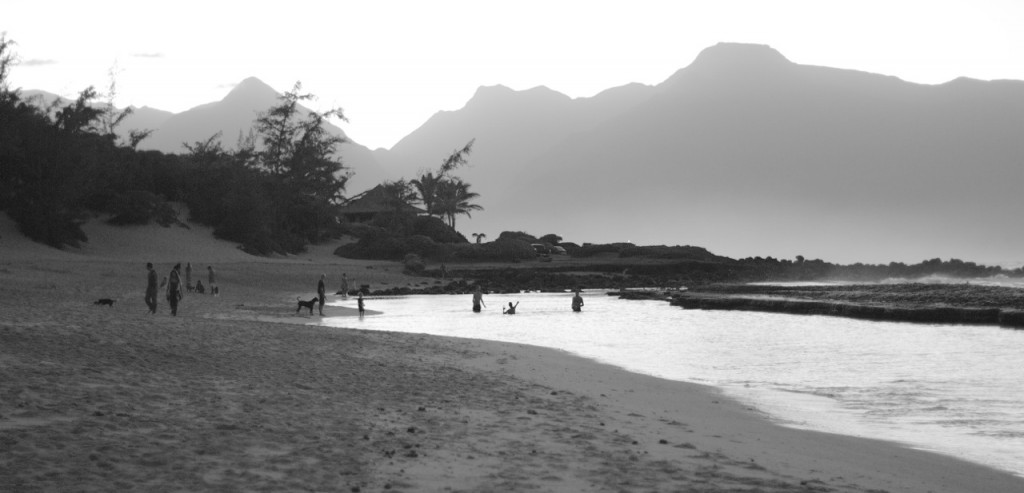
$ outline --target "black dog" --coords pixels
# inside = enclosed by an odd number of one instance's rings
[[[310,316],[312,315],[314,306],[319,302],[319,298],[315,297],[307,301],[303,301],[297,298],[298,302],[298,306],[296,312],[297,314],[303,307],[308,308]]]
[[[102,298],[93,303],[96,305],[105,305],[109,307],[112,307],[115,301],[115,300],[107,298]]]

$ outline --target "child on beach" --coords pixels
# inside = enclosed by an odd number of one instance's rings
[[[509,305],[507,309],[503,309],[503,314],[515,314],[516,312],[516,308],[520,302],[516,302],[513,306],[513,302],[509,302],[508,305]]]
[[[361,291],[360,291],[358,295],[357,305],[358,307],[359,315],[362,316],[364,315],[364,309],[365,311],[363,295]]]

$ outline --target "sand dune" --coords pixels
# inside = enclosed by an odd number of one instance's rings
[[[402,275],[400,266],[384,262],[351,261],[330,256],[331,244],[293,258],[269,259],[249,257],[201,229],[114,228],[89,224],[90,244],[80,251],[66,252],[39,246],[20,238],[7,221],[0,230],[0,491],[509,491],[1024,492],[1024,480],[972,464],[887,443],[783,428],[710,388],[637,375],[552,350],[528,346],[395,333],[379,333],[304,325],[312,318],[295,312],[295,297],[313,292],[318,275],[325,271],[331,288],[344,271],[355,282],[381,287],[427,282]],[[162,298],[158,315],[148,315],[144,305],[145,261],[156,262],[162,274],[176,261],[216,265],[223,290],[221,296],[186,295],[178,317],[171,317]],[[112,308],[92,304],[100,296],[117,299]]]

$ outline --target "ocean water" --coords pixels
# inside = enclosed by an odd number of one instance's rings
[[[532,293],[484,296],[488,307],[479,315],[471,311],[471,296],[410,296],[366,300],[367,309],[383,313],[358,317],[324,318],[322,325],[463,337],[539,345],[559,349],[644,374],[716,386],[788,426],[888,440],[969,460],[1024,476],[1024,331],[987,326],[938,325],[864,321],[833,317],[721,311],[686,310],[658,301],[625,301],[594,291],[584,293],[586,305],[582,313],[570,312],[571,294]],[[502,315],[501,307],[511,301],[520,303],[514,316]],[[338,300],[329,304],[355,307],[355,299]]]

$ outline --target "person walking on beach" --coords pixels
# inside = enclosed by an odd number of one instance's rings
[[[581,310],[584,305],[583,299],[581,296],[580,291],[581,290],[577,289],[573,298],[572,299],[572,304],[571,304],[573,312],[581,312]]]
[[[208,287],[210,291],[211,295],[219,295],[219,290],[216,284],[216,278],[214,270],[212,266],[208,266]]]
[[[507,309],[503,309],[503,314],[509,314],[511,315],[516,313],[516,308],[520,302],[516,302],[513,306],[513,302],[509,302],[508,305],[509,305]]]
[[[483,300],[481,288],[478,284],[475,289],[473,296],[473,311],[478,313],[481,312],[481,306],[486,307],[486,305]]]
[[[188,292],[193,289],[192,276],[192,267],[190,262],[187,262],[185,269],[185,284]]]
[[[157,309],[158,278],[152,263],[147,263],[146,265],[148,273],[147,274],[147,285],[145,297],[145,301],[149,309],[151,314],[155,314]]]
[[[319,315],[323,317],[323,308],[325,303],[326,297],[326,290],[325,286],[326,276],[325,274],[321,274],[317,287],[319,310]]]
[[[359,315],[361,318],[364,314],[365,309],[363,295],[361,291],[360,291],[358,295],[357,303]]]
[[[182,297],[180,273],[181,268],[180,263],[177,263],[171,271],[168,277],[166,296],[171,308],[171,312],[172,316],[176,316],[178,303]]]
[[[341,285],[339,290],[337,294],[342,294],[343,299],[347,299],[349,290],[349,286],[347,276],[345,272],[342,275]]]

